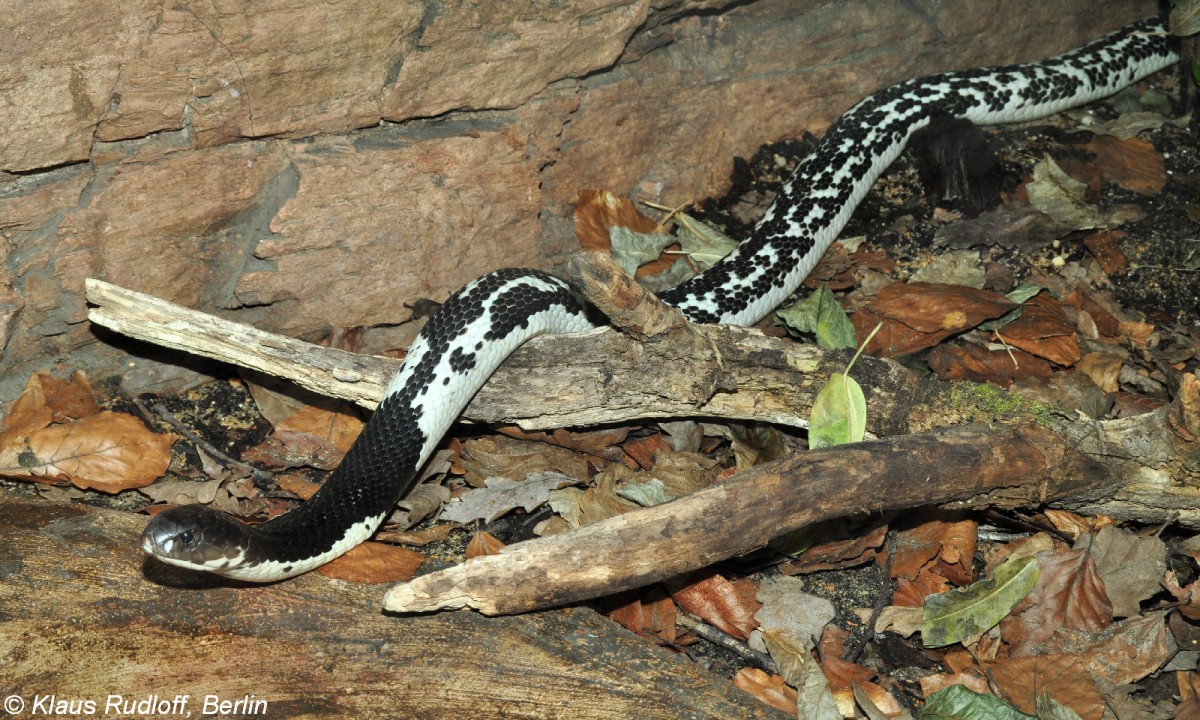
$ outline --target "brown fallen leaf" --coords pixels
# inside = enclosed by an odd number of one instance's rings
[[[1179,604],[1177,608],[1181,615],[1193,621],[1200,621],[1200,580],[1194,581],[1183,587],[1178,584],[1178,580],[1174,571],[1167,571],[1162,582],[1163,587],[1175,597]]]
[[[831,623],[825,626],[818,644],[819,664],[833,690],[851,688],[854,684],[865,685],[875,678],[878,672],[843,658],[845,642],[849,636],[848,631]]]
[[[1188,705],[1187,712],[1195,713],[1200,711],[1200,675],[1195,671],[1176,671],[1176,680],[1180,698],[1182,702],[1180,707],[1177,711],[1176,718],[1191,718],[1198,717],[1194,714],[1190,715],[1184,715],[1184,704]]]
[[[1092,352],[1082,357],[1078,364],[1078,370],[1086,375],[1103,391],[1107,393],[1115,393],[1119,387],[1119,376],[1123,363],[1120,357],[1108,353]]]
[[[757,668],[743,668],[733,677],[733,684],[740,689],[751,694],[765,704],[775,707],[791,715],[795,715],[797,708],[797,691],[787,685],[782,676],[768,673]]]
[[[278,473],[274,478],[276,483],[279,488],[295,495],[302,500],[308,500],[319,490],[320,484],[316,483],[297,473]]]
[[[525,441],[497,435],[473,438],[462,443],[457,462],[465,481],[473,487],[484,487],[489,477],[523,478],[534,472],[558,471],[575,479],[582,484],[591,478],[592,468],[597,461],[595,457],[564,448],[539,442]]]
[[[1132,617],[1118,622],[1099,632],[1090,632],[1079,630],[1059,630],[1041,649],[1043,654],[1065,654],[1077,656],[1081,665],[1086,669],[1091,677],[1100,678],[1114,685],[1121,685],[1138,681],[1155,672],[1175,654],[1176,645],[1169,635],[1166,623],[1166,611],[1151,611],[1142,616]]]
[[[465,555],[467,559],[483,556],[493,556],[499,554],[500,550],[507,545],[490,533],[483,531],[477,531],[471,537],[466,548]]]
[[[998,331],[1006,343],[1032,354],[1064,366],[1074,365],[1081,357],[1075,326],[1069,321],[1059,302],[1045,292],[1040,292],[1022,305],[1021,316]]]
[[[608,599],[602,604],[608,617],[634,633],[655,641],[667,644],[674,644],[680,641],[677,637],[677,612],[675,604],[659,586],[641,591],[632,591],[621,593]],[[684,639],[684,644],[694,642],[694,637],[691,641]]]
[[[746,641],[753,630],[759,626],[754,616],[762,606],[755,598],[757,587],[752,581],[731,582],[719,574],[712,574],[682,585],[672,583],[668,587],[671,596],[681,609],[701,619],[733,637]]]
[[[1100,529],[1091,537],[1081,537],[1076,544],[1076,548],[1090,544],[1098,575],[1103,581],[1106,594],[1112,605],[1113,612],[1116,617],[1135,617],[1141,612],[1140,603],[1161,591],[1160,581],[1167,568],[1167,551],[1165,543],[1156,536],[1140,536],[1122,528],[1107,526]]]
[[[97,414],[100,410],[94,398],[90,384],[82,371],[75,371],[68,382],[47,373],[33,373],[4,421],[4,431],[33,431],[54,423],[61,423]]]
[[[663,232],[663,228],[656,222],[639,212],[632,201],[619,197],[607,190],[584,190],[579,192],[574,215],[574,229],[584,251],[608,252],[611,248],[610,231],[612,227],[623,227],[642,233]],[[674,262],[674,258],[666,259],[661,258],[638,268],[636,276],[641,277],[658,274],[668,269]]]
[[[987,669],[988,675],[1004,699],[1023,713],[1036,715],[1036,701],[1039,696],[1048,695],[1059,703],[1072,709],[1084,720],[1100,720],[1104,713],[1105,705],[1103,698],[1088,672],[1083,666],[1078,656],[1065,654],[1029,657],[1003,658],[989,665]]]
[[[1086,312],[1092,319],[1101,335],[1111,338],[1120,337],[1120,320],[1115,316],[1089,293],[1080,287],[1076,287],[1068,296],[1063,299],[1063,304],[1073,307],[1080,312]]]
[[[1084,547],[1063,552],[1044,552],[1036,555],[1040,568],[1038,580],[1033,590],[1000,625],[1003,637],[1010,643],[1010,655],[1015,658],[1036,654],[1044,643],[1059,629],[1073,629],[1097,632],[1109,626],[1113,620],[1112,606],[1106,594],[1103,581],[1098,575],[1094,558],[1088,548]]]
[[[559,428],[550,432],[534,431],[526,431],[515,425],[507,425],[495,428],[497,432],[515,439],[547,443],[612,461],[626,459],[625,453],[618,445],[624,441],[632,428],[626,427],[604,428],[594,430],[572,431]]]
[[[371,541],[367,541],[357,546],[342,556],[319,568],[318,572],[328,577],[363,584],[393,583],[410,580],[426,557],[421,553],[408,549]]]
[[[915,580],[924,568],[944,577],[954,584],[959,586],[969,584],[973,579],[973,558],[975,553],[978,523],[971,519],[951,521],[933,519],[897,533],[891,571],[891,577]]]
[[[784,563],[779,566],[780,573],[786,575],[800,575],[824,570],[841,569],[858,566],[872,560],[885,540],[888,527],[882,524],[866,535],[855,538],[830,542],[811,547],[795,560]]]
[[[639,212],[632,201],[619,197],[607,190],[581,190],[577,198],[574,215],[574,229],[584,251],[596,251],[607,252],[610,248],[610,229],[615,226],[625,227],[640,233],[651,233],[662,230],[658,223]]]
[[[1106,135],[1096,135],[1082,147],[1095,154],[1095,165],[1107,179],[1129,190],[1145,195],[1155,195],[1165,186],[1167,178],[1163,155],[1149,142],[1136,137],[1122,138]]]
[[[1121,334],[1128,337],[1138,348],[1146,348],[1150,340],[1156,329],[1154,324],[1140,321],[1123,321],[1120,322]]]
[[[627,442],[623,446],[624,452],[633,460],[637,467],[648,469],[654,466],[654,458],[657,452],[669,449],[661,433],[654,433],[647,436]]]
[[[971,671],[963,672],[934,674],[921,677],[919,681],[923,697],[927,698],[934,693],[955,685],[963,685],[974,692],[982,694],[990,694],[990,689],[986,680],[975,672]]]
[[[943,343],[933,348],[928,357],[928,364],[941,380],[948,381],[963,380],[981,383],[986,381],[1006,388],[1018,377],[1037,377],[1048,378],[1052,373],[1052,366],[1048,361],[1017,349],[1003,350],[990,350],[971,342]]]
[[[950,582],[947,578],[934,572],[929,568],[922,568],[915,579],[903,577],[897,579],[897,585],[892,598],[892,605],[906,607],[922,607],[927,596],[942,593],[952,589]]]
[[[1116,521],[1107,516],[1086,517],[1067,511],[1047,507],[1042,513],[1055,528],[1069,536],[1074,540],[1084,534],[1096,531],[1103,527],[1115,525]]]
[[[325,470],[331,470],[339,464],[344,453],[336,448],[329,440],[306,433],[277,429],[260,443],[243,451],[239,457],[243,462],[278,470],[301,468],[315,468]]]
[[[376,536],[377,540],[389,543],[422,546],[446,540],[455,525],[448,523],[441,523],[431,527],[403,532],[380,531]]]
[[[171,447],[178,437],[172,434],[153,433],[137,418],[127,414],[106,411],[99,414],[26,432],[10,430],[0,436],[0,476],[46,483],[68,482],[80,488],[112,493],[132,488],[144,487],[163,475],[171,461]]]
[[[575,487],[566,487],[550,492],[549,503],[556,513],[569,523],[572,527],[582,527],[612,517],[639,509],[638,505],[618,495],[616,491],[619,484],[627,482],[642,482],[650,477],[630,470],[624,465],[614,463],[594,478],[593,486],[585,490]]]
[[[1000,317],[1016,307],[1015,303],[993,292],[961,286],[925,283],[895,283],[882,289],[869,304],[852,315],[851,320],[861,343],[879,322],[884,324],[867,348],[867,353],[886,357],[907,354],[935,346],[946,338],[973,328],[983,321]]]
[[[847,249],[842,243],[834,243],[821,258],[803,282],[803,287],[810,290],[815,290],[823,284],[827,285],[831,291],[837,292],[854,286],[854,276],[850,271],[853,266],[853,262]]]
[[[1162,398],[1148,397],[1140,394],[1118,391],[1114,399],[1115,418],[1126,418],[1151,412],[1167,404],[1167,400]]]
[[[321,406],[313,405],[303,406],[276,425],[276,430],[307,434],[327,441],[343,455],[347,452],[362,431],[364,423],[353,404],[345,402],[331,402],[326,405]]]

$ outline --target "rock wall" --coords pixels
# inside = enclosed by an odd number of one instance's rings
[[[853,2],[805,0],[580,0],[571,3],[386,0],[53,0],[43,3],[0,0],[6,38],[0,45],[0,233],[5,254],[0,270],[0,402],[11,400],[33,370],[87,369],[93,378],[123,371],[129,346],[87,324],[82,279],[93,276],[287,334],[316,339],[338,326],[392,324],[367,334],[369,350],[404,345],[416,331],[405,304],[426,296],[439,300],[466,281],[498,266],[556,267],[575,247],[569,208],[580,188],[605,187],[674,204],[723,191],[733,159],[766,142],[821,129],[862,96],[901,79],[941,70],[1048,56],[1156,10],[1156,3],[1119,0]]]

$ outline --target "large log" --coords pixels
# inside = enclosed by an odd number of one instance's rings
[[[102,715],[111,695],[132,703],[155,695],[169,702],[187,695],[186,708],[198,718],[207,695],[229,702],[265,700],[266,717],[370,717],[393,718],[502,717],[523,718],[785,718],[691,661],[640,639],[592,611],[580,608],[494,619],[465,611],[417,617],[386,616],[379,612],[380,587],[355,585],[313,574],[270,586],[243,586],[174,569],[146,559],[137,540],[146,518],[75,504],[50,503],[18,490],[0,487],[0,534],[4,547],[0,571],[0,688],[26,702],[21,718],[53,715],[46,702],[93,701],[99,709],[75,715]],[[31,707],[40,697],[42,713]],[[124,717],[156,713],[124,712]]]

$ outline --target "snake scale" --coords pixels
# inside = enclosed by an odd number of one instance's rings
[[[377,409],[342,462],[311,499],[289,512],[254,527],[206,506],[194,505],[170,509],[154,516],[143,535],[144,551],[166,563],[247,581],[267,582],[292,577],[323,565],[371,536],[418,477],[418,472],[450,426],[494,370],[518,346],[537,334],[578,332],[592,327],[588,308],[568,282],[538,270],[502,269],[479,278],[452,295],[422,329]],[[1110,95],[1179,59],[1160,20],[1140,21],[1055,58],[1025,64],[951,72],[901,82],[864,99],[840,117],[796,170],[748,238],[718,264],[660,296],[694,322],[748,325],[760,320],[795,291],[839,233],[876,179],[902,152],[913,133],[941,118],[961,118],[980,125],[1036,119]]]

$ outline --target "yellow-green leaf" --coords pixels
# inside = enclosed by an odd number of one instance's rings
[[[809,448],[815,449],[862,441],[865,435],[866,411],[866,402],[861,386],[852,378],[841,373],[832,373],[827,383],[816,396],[813,405],[809,428]]]
[[[1038,579],[1039,567],[1034,557],[1024,557],[1009,560],[996,568],[991,579],[979,581],[968,586],[925,597],[922,618],[922,642],[927,647],[939,647],[976,638],[1000,622],[1023,599],[1032,591]]]

